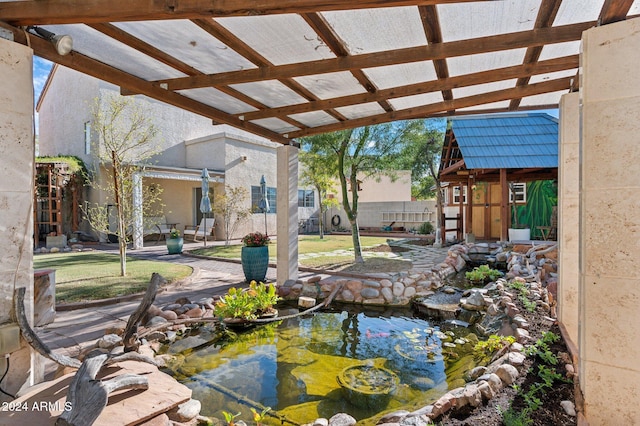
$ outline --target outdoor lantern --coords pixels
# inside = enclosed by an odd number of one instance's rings
[[[73,48],[73,41],[70,35],[57,35],[43,28],[35,26],[30,26],[26,29],[32,30],[41,37],[46,40],[52,43],[58,54],[64,56],[71,52]]]

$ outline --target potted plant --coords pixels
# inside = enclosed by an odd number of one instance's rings
[[[243,246],[241,250],[241,261],[246,282],[256,281],[261,282],[265,280],[268,267],[269,259],[268,245],[270,238],[265,234],[258,232],[248,234],[242,238]]]
[[[259,283],[252,281],[249,288],[244,290],[233,287],[228,290],[228,292],[217,301],[214,307],[214,314],[222,319],[225,324],[233,326],[246,325],[256,318],[277,316],[277,311],[273,307],[281,298],[277,296],[275,286],[272,284]]]
[[[180,231],[174,228],[170,232],[169,237],[166,241],[167,249],[169,254],[178,254],[182,253],[183,245],[183,239],[181,236]]]
[[[517,205],[516,199],[515,184],[512,182],[509,183],[509,188],[511,195],[512,200],[511,203],[511,218],[512,224],[510,228],[508,229],[509,241],[526,241],[530,240],[530,229],[527,224],[520,224],[519,221]]]

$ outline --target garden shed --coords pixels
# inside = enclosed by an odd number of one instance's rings
[[[507,240],[508,227],[515,225],[529,226],[531,237],[542,237],[538,227],[551,226],[553,206],[557,205],[558,149],[558,120],[546,113],[519,113],[508,115],[485,115],[453,118],[448,124],[441,159],[439,178],[445,189],[443,213],[448,220],[442,220],[442,236],[448,230],[456,229],[459,234],[472,234],[478,238]]]

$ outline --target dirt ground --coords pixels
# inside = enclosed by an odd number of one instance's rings
[[[506,387],[486,405],[469,411],[437,419],[436,424],[444,425],[469,426],[496,426],[504,424],[508,426],[524,425],[539,426],[572,426],[577,425],[577,418],[567,415],[559,403],[565,399],[576,403],[576,397],[573,382],[564,383],[556,381],[550,391],[537,394],[541,403],[540,407],[528,416],[529,423],[504,423],[502,413],[511,406],[517,413],[528,407],[522,395],[529,391],[531,385],[539,383],[540,379],[537,375],[539,365],[545,364],[537,357],[528,357],[524,365],[521,369],[521,375],[516,383],[521,392],[516,392],[515,387]],[[523,306],[518,306],[530,325],[529,331],[532,343],[541,338],[543,333],[549,331],[560,336],[560,331],[558,326],[542,319],[549,314],[539,308],[533,313],[528,312]],[[550,350],[559,358],[564,358],[568,352],[565,342],[561,339],[557,342],[550,345]],[[554,368],[557,373],[565,375],[565,364],[561,361]]]

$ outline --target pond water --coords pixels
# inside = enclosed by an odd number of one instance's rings
[[[259,326],[240,332],[223,332],[219,329],[202,327],[163,349],[177,357],[168,372],[193,391],[193,398],[202,402],[201,414],[223,419],[223,412],[243,414],[235,419],[252,423],[251,407],[260,412],[265,407],[271,407],[270,414],[262,423],[269,424],[304,424],[321,417],[328,418],[339,412],[349,413],[363,424],[374,424],[381,413],[401,409],[417,409],[432,402],[449,389],[463,384],[463,373],[475,366],[472,354],[477,338],[468,329],[436,323],[415,317],[410,310],[355,309],[351,305],[342,309],[325,311]],[[368,405],[352,404],[336,379],[345,369],[362,364],[372,367],[380,367],[397,375],[397,385],[388,399]],[[290,314],[291,310],[281,307],[280,316]]]

